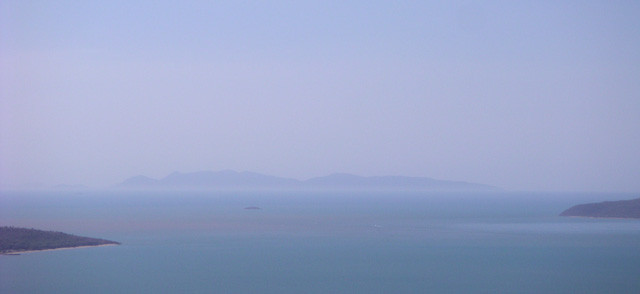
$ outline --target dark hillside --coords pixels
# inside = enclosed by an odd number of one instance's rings
[[[94,246],[111,244],[118,245],[118,242],[100,239],[79,236],[58,232],[4,226],[0,228],[0,253],[8,253],[24,251],[64,248],[70,248],[82,246]]]
[[[592,203],[576,205],[564,211],[559,215],[564,216],[598,217],[613,218],[640,218],[640,197],[639,199],[615,201],[608,201],[597,203]]]

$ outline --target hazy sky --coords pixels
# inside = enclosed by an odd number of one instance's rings
[[[195,1],[4,1],[0,1],[0,188],[35,183],[107,186],[138,174],[159,178],[173,171],[246,170],[301,179],[338,172],[366,175],[403,175],[478,182],[515,190],[640,191],[640,1]]]

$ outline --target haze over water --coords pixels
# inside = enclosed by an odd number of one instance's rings
[[[0,5],[0,188],[49,187],[61,184],[107,187],[139,173],[156,179],[177,171],[224,170],[250,171],[302,180],[338,172],[367,176],[398,175],[475,182],[518,191],[640,191],[640,30],[640,4],[635,1],[519,1],[515,2],[431,1],[298,1],[239,2],[235,1],[3,1]]]
[[[348,192],[248,192],[132,193],[95,192],[81,195],[66,194],[2,193],[0,200],[0,223],[58,230],[121,241],[123,245],[25,254],[18,256],[0,256],[0,293],[108,293],[121,292],[154,293],[468,293],[637,293],[640,287],[636,274],[640,271],[640,223],[636,220],[565,218],[556,216],[560,211],[585,196],[580,194],[560,194],[486,193],[476,194],[408,192],[400,193]],[[587,198],[592,201],[628,198],[630,194],[590,194]],[[247,206],[258,206],[261,210],[246,210]]]
[[[640,190],[640,1],[631,1],[257,1],[24,1],[0,1],[0,224],[58,231],[122,242],[117,246],[31,253],[16,256],[0,255],[0,293],[640,293],[640,224],[637,220],[560,218],[558,213],[578,203],[637,198]],[[505,190],[485,189],[483,193],[416,191],[405,186],[387,190],[349,191],[314,189],[321,185],[303,185],[306,191],[267,189],[224,191],[210,182],[201,185],[213,191],[189,189],[120,190],[113,187],[132,176],[138,182],[186,174],[219,170],[248,171],[292,179],[298,183],[337,172],[367,176],[405,176],[474,183]]]

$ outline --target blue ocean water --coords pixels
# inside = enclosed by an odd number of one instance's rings
[[[577,203],[639,197],[631,194],[489,193],[484,194],[403,192],[133,192],[93,191],[81,193],[61,192],[0,192],[0,224],[59,231],[119,241],[123,245],[30,253],[17,256],[0,256],[0,293],[640,293],[640,220],[570,218],[557,217],[561,211]],[[258,206],[261,210],[245,210],[249,206]]]

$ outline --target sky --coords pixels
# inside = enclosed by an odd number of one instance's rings
[[[303,179],[341,171],[366,176],[385,175],[419,176],[481,183],[519,191],[573,191],[640,192],[640,1],[122,1],[24,1],[0,0],[0,188],[40,185],[77,184],[104,188],[136,175],[161,178],[174,171],[186,172],[229,169]]]

